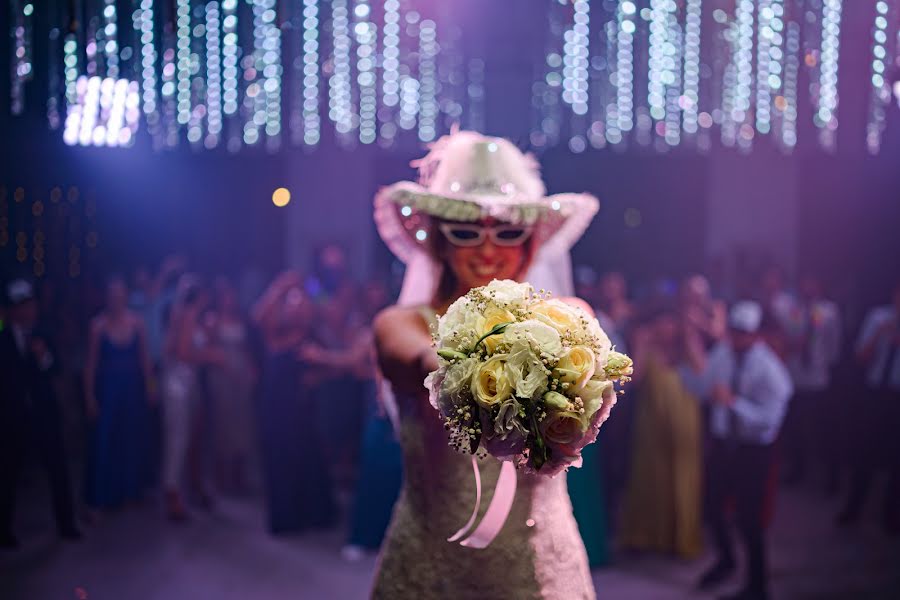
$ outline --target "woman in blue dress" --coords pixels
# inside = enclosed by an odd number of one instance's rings
[[[147,349],[145,325],[140,316],[127,308],[128,292],[124,279],[114,278],[108,282],[106,307],[92,322],[84,377],[86,408],[91,425],[86,493],[88,505],[96,509],[113,509],[127,503],[139,501],[149,481],[150,460],[149,453],[149,412],[147,386],[151,381],[151,366]]]
[[[293,533],[333,525],[335,516],[330,477],[321,449],[314,404],[300,382],[306,366],[298,356],[301,346],[308,338],[312,312],[310,303],[300,286],[300,279],[295,273],[289,272],[276,279],[254,308],[253,318],[260,328],[265,348],[265,353],[259,387],[258,416],[263,470],[267,500],[268,529],[274,534]]]

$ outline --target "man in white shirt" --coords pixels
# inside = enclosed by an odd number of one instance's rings
[[[876,467],[882,464],[887,466],[889,477],[883,509],[884,526],[887,532],[894,535],[900,534],[900,422],[900,280],[894,286],[892,304],[873,308],[868,314],[862,326],[856,347],[857,358],[865,370],[865,389],[859,405],[851,416],[853,425],[853,471],[848,499],[837,520],[839,524],[849,524],[857,521],[864,505]]]
[[[763,513],[766,485],[772,461],[772,446],[779,433],[793,389],[786,367],[760,337],[763,313],[762,307],[756,302],[744,301],[732,306],[728,318],[729,331],[726,339],[713,348],[702,374],[684,372],[685,382],[701,399],[710,403],[711,450],[707,459],[706,510],[718,553],[716,563],[700,578],[699,587],[710,588],[728,579],[735,570],[735,561],[726,512],[727,499],[734,497],[737,528],[746,550],[748,564],[746,585],[731,599],[760,600],[769,597],[765,554]]]
[[[829,420],[829,390],[831,383],[831,371],[840,355],[841,324],[837,305],[824,297],[823,287],[818,278],[808,274],[801,278],[799,287],[800,295],[777,316],[786,337],[789,354],[788,366],[796,390],[789,409],[782,437],[785,456],[788,466],[787,481],[796,483],[803,479],[808,464],[816,454],[825,460],[830,484],[836,484],[837,457],[833,451],[837,446],[835,442],[836,433]]]

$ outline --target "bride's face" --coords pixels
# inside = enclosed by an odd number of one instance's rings
[[[489,219],[474,223],[443,222],[438,224],[439,251],[447,264],[456,277],[461,288],[467,289],[486,285],[495,279],[520,279],[526,272],[531,262],[533,250],[532,231],[528,227],[508,224]]]

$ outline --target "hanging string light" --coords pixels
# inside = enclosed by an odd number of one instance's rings
[[[701,57],[700,48],[701,40],[702,0],[687,0],[685,20],[684,61],[683,94],[680,100],[683,110],[683,130],[689,134],[695,134],[698,130],[698,123],[700,100],[700,61]]]
[[[790,150],[797,144],[798,95],[799,88],[798,81],[800,66],[800,53],[801,49],[800,40],[801,27],[796,21],[790,21],[786,28],[784,91],[784,107],[781,139],[785,149]]]
[[[11,9],[13,13],[11,28],[11,36],[13,40],[13,60],[11,90],[11,112],[15,115],[19,115],[24,111],[25,95],[25,83],[33,78],[32,50],[33,20],[34,5],[29,2],[23,5],[21,0],[14,0]]]
[[[377,27],[370,21],[371,9],[368,0],[357,0],[354,9],[354,32],[357,45],[356,50],[357,59],[356,63],[359,94],[359,141],[364,144],[372,144],[377,138],[377,85],[375,73],[376,59]]]
[[[736,50],[734,54],[734,74],[735,80],[733,102],[731,113],[731,119],[737,129],[737,136],[736,140],[739,147],[746,150],[751,147],[754,134],[754,130],[751,124],[751,108],[753,73],[754,5],[751,0],[739,0],[737,4],[735,21],[736,29]]]
[[[397,131],[394,117],[400,98],[400,0],[384,0],[383,7],[384,16],[382,66],[381,104],[379,119],[382,123],[380,133],[381,138],[389,143],[395,138]]]
[[[438,109],[436,98],[437,91],[436,70],[436,57],[438,51],[436,37],[436,24],[430,20],[423,20],[419,29],[419,68],[420,90],[420,108],[418,134],[419,139],[425,142],[432,141],[436,135],[436,120]]]
[[[319,74],[318,66],[319,54],[318,31],[318,0],[304,0],[303,20],[303,112],[303,142],[308,145],[313,146],[319,142],[320,138],[319,91]]]
[[[532,139],[532,144],[537,147],[556,144],[560,139],[561,103],[561,91],[563,79],[562,68],[563,60],[562,55],[563,47],[560,41],[567,30],[564,21],[565,0],[551,0],[548,15],[549,28],[545,48],[545,60],[533,90],[536,122]],[[469,77],[470,106],[473,82],[470,62]]]
[[[564,102],[571,105],[574,115],[583,115],[587,114],[589,97],[588,89],[590,6],[589,0],[573,0],[574,22],[571,28],[564,33],[562,98]]]
[[[838,74],[839,42],[842,7],[842,0],[824,0],[822,19],[821,52],[819,76],[819,96],[816,115],[814,120],[816,125],[821,129],[820,140],[824,147],[831,149],[834,145],[838,123],[837,115],[838,97]]]
[[[648,103],[650,110],[650,116],[655,120],[662,120],[665,116],[665,59],[664,52],[667,30],[666,24],[668,16],[668,0],[651,0],[650,4],[651,16],[649,41],[648,84]]]
[[[140,6],[136,13],[137,17],[135,21],[136,29],[140,32],[141,56],[141,71],[143,111],[152,135],[156,133],[156,126],[159,120],[157,101],[157,78],[156,67],[157,55],[154,36],[154,16],[153,0],[141,0]]]
[[[204,76],[206,37],[206,31],[204,13],[204,5],[196,5],[192,10],[193,14],[190,40],[191,42],[189,67],[190,75],[190,117],[187,124],[187,140],[196,149],[200,148],[203,135],[203,128],[207,110],[205,98],[207,94],[207,81]]]
[[[775,15],[772,5],[772,0],[757,0],[758,6],[757,64],[756,79],[756,130],[762,134],[768,134],[771,128],[772,108],[772,94],[769,80],[770,70],[770,51],[775,33],[772,24]]]
[[[485,65],[483,59],[473,58],[468,63],[468,82],[467,92],[469,104],[469,111],[468,128],[478,131],[483,131],[485,127],[486,116],[485,113],[485,89],[484,85],[485,77]]]
[[[253,20],[253,50],[252,55],[245,57],[244,78],[247,83],[245,99],[245,106],[248,117],[245,122],[243,139],[245,144],[254,145],[259,141],[259,130],[266,124],[265,99],[265,92],[262,85],[262,75],[265,65],[264,59],[265,49],[266,28],[262,18],[266,8],[267,0],[253,0],[252,8]]]
[[[464,75],[463,71],[464,59],[464,49],[461,45],[462,29],[456,26],[452,26],[444,30],[439,45],[436,38],[436,54],[435,58],[438,63],[437,76],[436,101],[440,114],[443,114],[442,127],[449,129],[459,124],[463,111]],[[434,30],[437,37],[438,28]]]
[[[354,112],[351,91],[351,61],[350,57],[351,45],[347,0],[332,0],[332,73],[329,79],[329,117],[335,125],[336,130],[341,138],[346,142],[348,134],[354,129]]]
[[[48,3],[48,14],[51,25],[48,35],[48,53],[53,59],[49,61],[47,71],[47,97],[46,112],[49,126],[52,131],[59,128],[61,124],[60,106],[62,98],[60,64],[57,60],[61,53],[60,38],[62,37],[60,27],[59,6],[55,3]]]
[[[177,87],[177,120],[179,124],[185,125],[189,122],[191,115],[191,85],[190,81],[191,69],[191,55],[190,48],[191,40],[190,17],[190,0],[176,0],[177,71],[176,75]]]
[[[104,0],[105,5],[103,12],[104,21],[103,36],[103,52],[105,59],[106,73],[107,77],[118,78],[119,74],[119,51],[118,40],[116,0]]]
[[[636,4],[630,0],[623,0],[619,2],[618,18],[618,25],[616,33],[616,101],[614,114],[616,118],[610,125],[607,138],[612,144],[621,141],[621,136],[632,130],[634,121],[634,47]]]
[[[265,35],[264,42],[263,69],[265,100],[265,132],[267,136],[267,147],[271,150],[277,149],[280,144],[281,122],[282,69],[281,62],[281,30],[277,23],[276,0],[265,0],[262,15],[262,19]]]
[[[420,104],[420,83],[418,77],[418,70],[417,51],[419,43],[419,26],[420,16],[417,11],[411,10],[406,12],[404,16],[405,24],[404,30],[405,34],[404,38],[410,51],[406,52],[407,59],[401,63],[400,84],[400,104],[398,118],[398,126],[404,130],[413,130],[416,125]]]
[[[223,56],[223,113],[229,117],[235,115],[239,109],[238,96],[238,77],[239,73],[238,64],[239,51],[238,40],[238,27],[237,0],[222,0],[223,26],[222,50]]]
[[[220,14],[218,1],[212,0],[206,4],[206,60],[207,82],[206,100],[207,122],[207,136],[204,143],[207,148],[212,148],[218,145],[220,135],[222,131],[222,84],[221,61],[220,32]]]
[[[887,46],[889,40],[887,32],[891,8],[885,0],[879,0],[876,4],[876,13],[873,30],[872,58],[870,69],[870,82],[871,88],[868,107],[866,137],[867,148],[871,154],[876,154],[880,150],[882,136],[886,125],[885,108],[891,100],[891,87],[885,76],[886,68],[891,62],[888,57]]]
[[[667,31],[666,36],[667,42],[664,46],[664,57],[665,109],[664,140],[670,146],[675,146],[680,143],[681,123],[681,112],[683,108],[682,79],[682,71],[680,67],[683,61],[683,32],[676,13],[677,7],[673,0],[667,6]]]

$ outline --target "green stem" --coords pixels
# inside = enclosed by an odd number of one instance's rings
[[[504,323],[501,323],[493,327],[492,330],[487,333],[480,338],[479,339],[474,346],[474,349],[477,350],[478,346],[482,344],[485,339],[494,335],[502,334],[509,325],[513,324],[513,322],[508,322]]]

